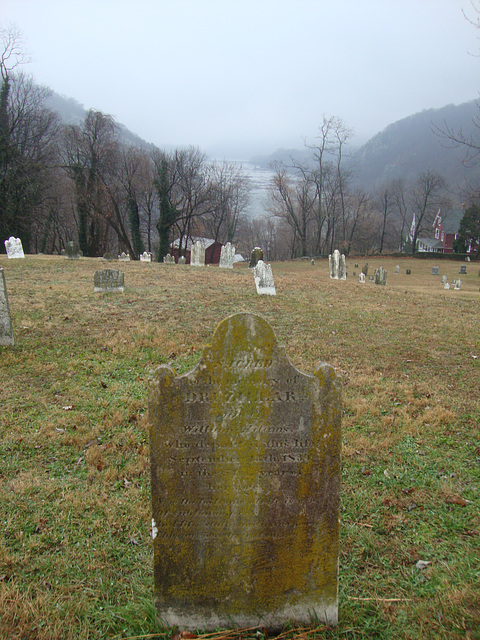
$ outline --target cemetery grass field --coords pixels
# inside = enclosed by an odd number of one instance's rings
[[[0,639],[59,640],[142,637],[169,638],[175,631],[162,629],[154,620],[147,398],[148,371],[160,364],[170,364],[180,375],[197,363],[218,322],[238,310],[258,313],[269,321],[293,365],[310,374],[322,360],[332,364],[342,375],[344,396],[339,621],[337,628],[285,629],[285,639],[421,638],[480,639],[480,263],[467,263],[467,275],[458,276],[461,262],[369,257],[370,273],[380,264],[388,270],[387,285],[361,284],[352,275],[356,258],[347,258],[347,282],[329,280],[328,261],[272,263],[277,296],[258,296],[247,264],[236,264],[233,271],[146,263],[106,263],[96,259],[67,260],[61,257],[31,256],[16,261],[0,255],[0,266],[4,268],[16,346],[0,348],[0,517]],[[125,271],[125,293],[93,294],[94,271],[108,267]],[[444,273],[451,279],[461,277],[461,291],[445,290],[439,280]],[[432,264],[440,264],[440,276],[432,276]],[[226,637],[250,636],[236,632]]]

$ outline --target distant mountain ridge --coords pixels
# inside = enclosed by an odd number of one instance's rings
[[[480,112],[477,101],[473,100],[459,105],[451,104],[439,109],[427,109],[391,124],[374,136],[358,149],[350,148],[350,156],[346,164],[352,171],[352,178],[355,185],[371,190],[390,179],[403,178],[408,182],[416,179],[419,174],[429,169],[443,175],[452,189],[463,186],[467,182],[471,184],[480,182],[480,166],[466,166],[462,161],[464,157],[464,149],[454,148],[452,144],[438,133],[447,129],[455,131],[462,131],[466,137],[475,136],[480,140],[480,127],[475,125],[474,119],[479,120]],[[279,149],[274,154],[252,157],[250,163],[266,169],[275,161],[282,161],[287,165],[291,163],[291,159],[307,161],[309,154],[309,149]]]

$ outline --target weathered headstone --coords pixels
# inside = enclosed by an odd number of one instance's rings
[[[400,270],[400,265],[396,265],[394,270],[394,274],[399,274]]]
[[[118,258],[117,257],[117,256],[110,252],[106,252],[105,254],[104,252],[102,259],[109,262],[113,261]]]
[[[201,241],[197,240],[191,247],[191,255],[190,262],[191,266],[197,267],[201,267],[205,266],[205,248]]]
[[[444,284],[447,282],[447,276],[445,275],[443,275],[441,279],[441,283]]]
[[[61,253],[68,259],[79,259],[83,256],[83,252],[81,251],[78,243],[74,241],[69,241],[64,248]]]
[[[15,238],[14,236],[10,236],[10,238],[4,242],[5,247],[8,258],[16,259],[19,258],[25,258],[22,243],[20,238]]]
[[[313,257],[311,260],[311,265],[314,266],[315,265],[315,261]]]
[[[359,263],[355,263],[355,268],[359,268]]]
[[[439,275],[439,267],[437,266],[433,266],[432,269],[432,275]]]
[[[124,276],[123,271],[111,269],[102,270],[96,271],[94,275],[94,292],[124,292]]]
[[[411,275],[411,271],[410,269],[406,269],[406,273],[407,275]]]
[[[366,277],[368,274],[368,265],[367,261],[364,265],[364,267],[362,269],[362,274],[363,272]]]
[[[460,290],[461,288],[461,280],[459,279],[455,281],[454,285],[454,289],[456,290]]]
[[[466,265],[461,265],[460,268],[460,272],[458,273],[466,275],[467,273],[466,269]]]
[[[121,261],[130,261],[130,255],[127,253],[123,252],[118,256],[118,260]]]
[[[144,251],[139,257],[141,262],[152,262],[152,257],[153,257],[151,252]]]
[[[164,256],[163,261],[163,263],[166,264],[175,264],[175,260],[174,256],[173,256],[168,253]]]
[[[249,268],[253,268],[257,263],[259,260],[263,260],[263,250],[259,247],[255,247],[252,251],[249,266]]]
[[[0,346],[10,346],[14,344],[12,325],[5,280],[4,270],[0,266]]]
[[[264,263],[263,260],[259,260],[253,270],[253,274],[257,292],[258,294],[271,295],[276,295],[276,293],[271,265]]]
[[[233,269],[234,260],[235,252],[235,246],[228,242],[221,247],[221,252],[219,266],[221,268],[226,268]]]
[[[169,366],[160,366],[150,380],[149,408],[153,519],[155,599],[158,617],[168,625],[192,630],[259,626],[278,630],[290,619],[306,624],[319,620],[333,625],[338,619],[338,569],[339,531],[341,382],[331,365],[321,364],[314,375],[303,374],[290,363],[269,324],[259,316],[241,312],[220,323],[196,368],[178,378]]]
[[[178,259],[178,264],[180,265],[184,265],[186,264],[186,260],[185,256],[180,256]]]
[[[375,277],[371,275],[367,277],[369,277],[369,282],[373,282],[375,281]]]
[[[448,289],[446,290],[450,289],[450,284],[447,282],[445,282],[444,287],[444,289]]]
[[[359,282],[361,283],[365,283],[365,275],[362,271],[359,275]]]
[[[375,269],[375,274],[374,276],[375,280],[375,284],[380,285],[386,285],[387,275],[387,271],[382,267],[380,267]]]
[[[329,264],[330,278],[335,279],[346,280],[346,275],[345,256],[336,249],[333,254],[329,255]]]

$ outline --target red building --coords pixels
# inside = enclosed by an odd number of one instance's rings
[[[462,204],[460,208],[451,209],[446,212],[445,216],[443,216],[441,210],[439,210],[433,223],[434,232],[436,240],[441,242],[443,246],[443,249],[440,248],[440,252],[447,253],[454,253],[453,244],[457,237],[460,224],[465,212],[466,205]],[[475,246],[471,245],[466,248],[468,253],[474,253],[476,248],[475,242]]]
[[[185,251],[185,239],[182,243],[182,255],[184,255],[186,259],[186,264],[190,264],[190,259],[191,247],[196,241],[200,241],[205,248],[205,264],[219,264],[221,252],[222,244],[212,239],[197,237],[187,238],[186,249]],[[179,239],[176,239],[171,245],[171,253],[175,258],[175,262],[178,263],[179,255]]]

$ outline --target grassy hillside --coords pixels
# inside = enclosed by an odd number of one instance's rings
[[[480,432],[480,265],[469,262],[460,291],[444,290],[439,277],[458,278],[459,263],[442,262],[439,276],[431,276],[431,261],[370,259],[370,273],[380,264],[388,269],[387,286],[329,280],[327,261],[272,264],[278,296],[257,296],[251,271],[242,263],[230,271],[141,263],[115,263],[125,274],[125,294],[93,294],[93,272],[108,265],[96,258],[71,261],[58,257],[37,256],[15,261],[0,255],[6,278],[16,346],[0,348],[0,502],[2,530],[0,540],[0,638],[56,640],[171,636],[156,624],[152,601],[153,590],[147,423],[147,372],[160,363],[168,363],[182,374],[197,362],[217,323],[232,312],[252,311],[269,320],[294,365],[309,373],[323,360],[340,370],[344,386],[343,453],[340,576],[340,622],[336,629],[289,629],[286,638],[480,638]],[[429,562],[423,570],[415,567],[419,560]],[[348,272],[353,273],[355,259],[349,259]],[[401,274],[392,273],[399,262]]]

